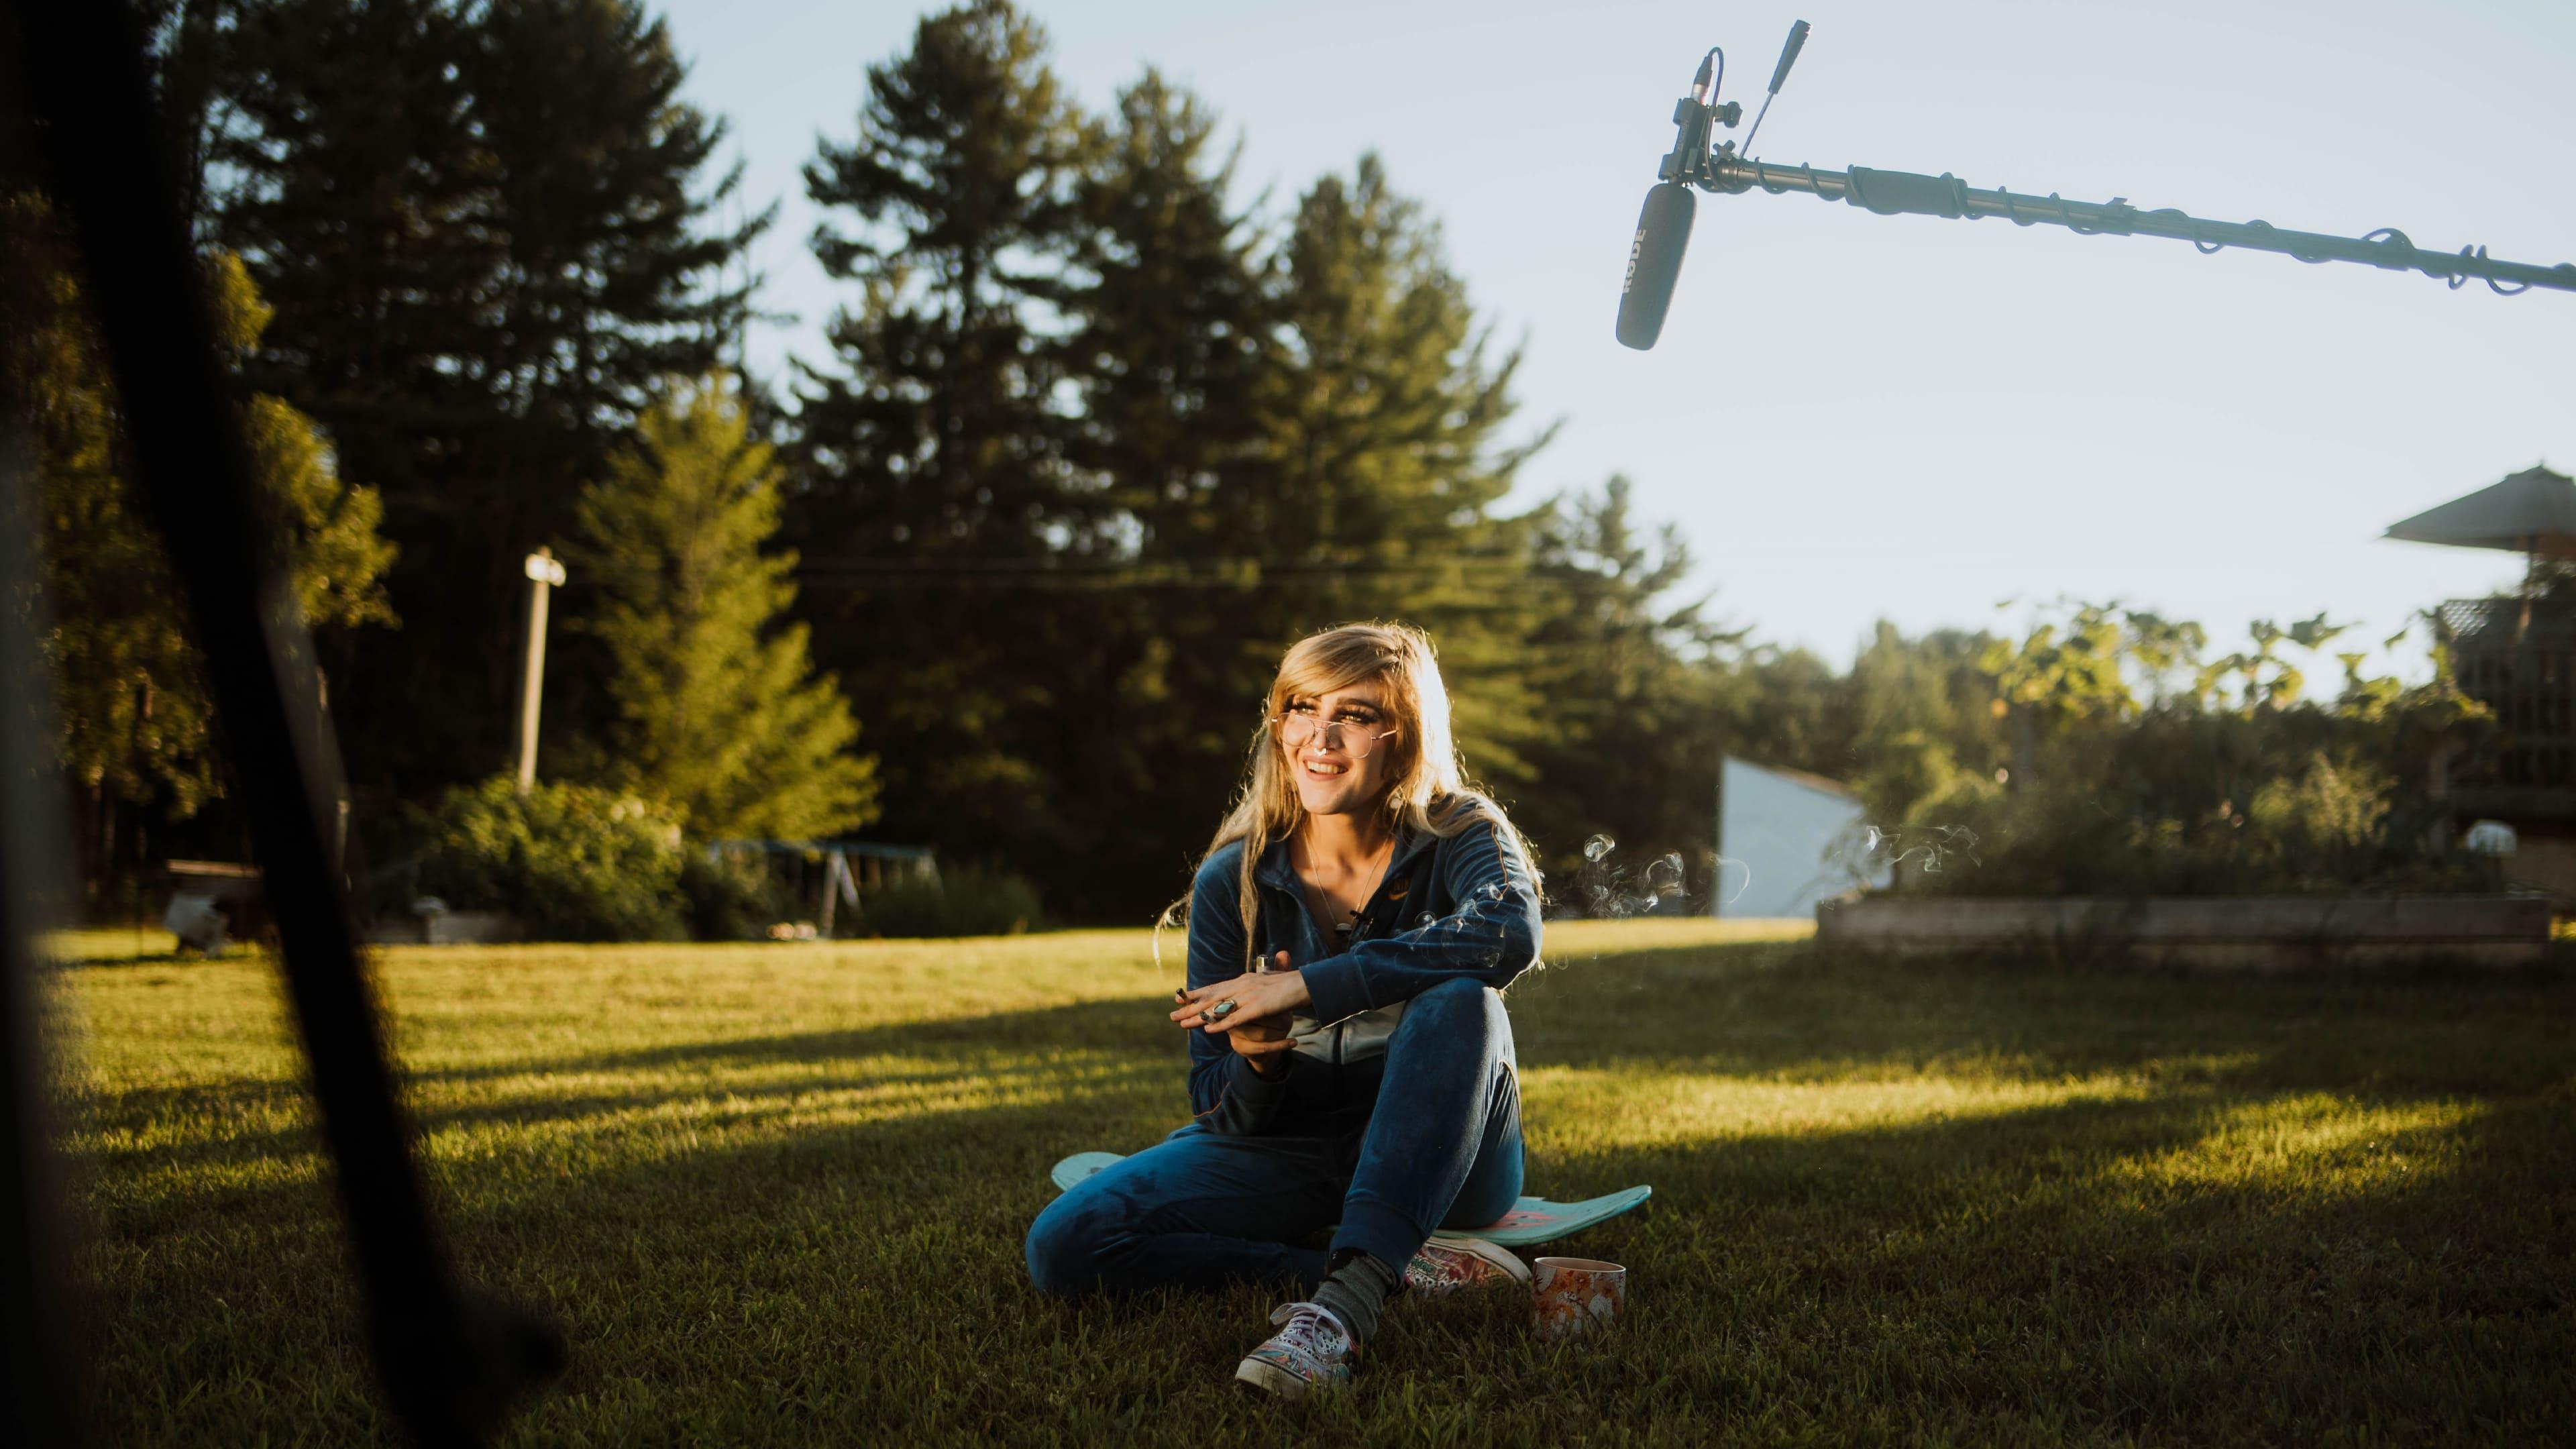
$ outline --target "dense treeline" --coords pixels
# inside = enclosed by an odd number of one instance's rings
[[[276,315],[244,368],[250,381],[311,415],[330,435],[344,472],[380,491],[398,556],[388,581],[402,633],[346,642],[329,664],[353,773],[383,796],[403,796],[502,766],[511,745],[522,554],[570,538],[581,488],[601,475],[664,380],[712,371],[742,324],[748,299],[733,265],[764,218],[728,230],[714,223],[732,179],[708,173],[725,128],[680,99],[684,69],[664,28],[637,5],[588,0],[182,0],[171,69],[197,78],[205,235],[243,258]],[[592,727],[602,660],[568,659],[551,702],[569,729]]]
[[[1735,639],[1671,598],[1688,566],[1678,540],[1640,527],[1616,481],[1596,495],[1514,511],[1506,500],[1548,430],[1521,417],[1511,388],[1518,363],[1443,259],[1437,226],[1370,156],[1265,213],[1238,204],[1214,114],[1151,70],[1095,115],[1082,112],[1050,74],[1037,27],[1005,5],[981,3],[923,20],[908,51],[869,70],[855,135],[826,141],[805,176],[827,214],[816,253],[854,294],[830,325],[831,357],[805,365],[795,386],[790,534],[804,553],[818,651],[852,688],[884,766],[887,834],[1009,860],[1073,915],[1132,915],[1171,895],[1239,777],[1269,672],[1289,638],[1349,618],[1402,617],[1432,629],[1457,692],[1468,759],[1560,866],[1597,830],[1665,848],[1705,847]]]
[[[1058,918],[1135,919],[1172,896],[1235,785],[1276,655],[1299,632],[1354,618],[1406,618],[1433,631],[1457,695],[1470,769],[1507,802],[1560,876],[1599,833],[1639,856],[1679,850],[1706,891],[1717,758],[1723,751],[1857,781],[1880,817],[1996,807],[1984,794],[2091,757],[2062,742],[2169,702],[2039,706],[2048,641],[1882,631],[1849,671],[1754,643],[1691,596],[1684,541],[1634,514],[1628,483],[1516,505],[1519,471],[1549,435],[1513,394],[1518,359],[1445,262],[1438,227],[1371,155],[1273,205],[1240,201],[1217,115],[1150,69],[1093,112],[1050,73],[1043,33],[1003,0],[966,4],[920,21],[908,47],[858,78],[852,127],[820,142],[803,179],[826,218],[809,243],[844,292],[819,355],[767,390],[725,373],[757,301],[744,250],[768,223],[715,163],[725,126],[688,104],[675,38],[630,0],[166,0],[158,61],[174,133],[198,160],[200,230],[266,323],[239,328],[241,385],[305,428],[374,561],[323,643],[361,818],[390,851],[404,810],[443,796],[465,816],[507,806],[484,787],[510,748],[525,552],[548,544],[572,563],[546,689],[548,774],[645,797],[696,836],[871,834],[1030,877]],[[208,747],[192,735],[181,768],[87,770],[94,811],[168,818],[198,806]],[[2133,628],[2112,673],[2170,663],[2172,625]],[[2293,707],[2214,676],[2191,707],[2221,714]],[[65,600],[97,566],[68,554],[51,565]]]
[[[4,498],[0,526],[34,540],[45,565],[40,600],[10,599],[10,606],[38,605],[59,728],[59,764],[84,806],[74,818],[92,881],[132,874],[161,839],[141,824],[191,816],[222,790],[212,753],[216,724],[193,644],[179,620],[177,580],[127,492],[123,418],[61,223],[40,197],[23,190],[0,196],[0,396],[10,428],[0,448],[24,447],[27,488]],[[247,392],[237,409],[251,461],[281,533],[288,578],[305,617],[325,641],[393,622],[383,581],[393,551],[377,531],[382,505],[375,491],[340,478],[313,420],[274,396]],[[238,257],[215,250],[204,259],[216,337],[232,360],[255,347],[270,316]]]

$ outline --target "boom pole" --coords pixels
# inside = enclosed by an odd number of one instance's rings
[[[2455,290],[2474,277],[2504,295],[2536,286],[2576,291],[2576,264],[2536,265],[2490,258],[2484,246],[2463,247],[2456,253],[2424,250],[2398,229],[2384,228],[2356,238],[2278,228],[2265,221],[2225,222],[2193,217],[2177,209],[2142,210],[2117,197],[2108,202],[2069,201],[2054,193],[2041,196],[2000,189],[1980,190],[1947,173],[1939,176],[1855,167],[1842,171],[1773,164],[1720,151],[1691,180],[1703,190],[1733,195],[1757,189],[1773,193],[1803,192],[1884,215],[1912,214],[1971,219],[1998,216],[2020,225],[2055,224],[2085,235],[2148,235],[2187,241],[2206,254],[2232,247],[2281,253],[2305,262],[2349,261],[2443,279]]]

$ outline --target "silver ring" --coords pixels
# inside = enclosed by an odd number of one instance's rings
[[[1232,1014],[1237,1009],[1238,1003],[1235,999],[1229,998],[1221,1001],[1203,1014],[1209,1020],[1221,1019]]]

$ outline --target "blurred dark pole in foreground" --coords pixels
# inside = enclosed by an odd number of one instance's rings
[[[35,593],[35,495],[9,420],[0,417],[0,1257],[0,1433],[15,1445],[74,1444],[91,1438],[83,1413],[88,1332],[81,1306],[69,1280],[74,1235],[68,1229],[50,1105],[54,1080],[42,1042],[37,943],[69,897],[62,868],[70,832],[56,792],[53,730],[36,630],[18,605]]]
[[[218,356],[202,279],[177,198],[179,177],[155,123],[141,20],[123,0],[8,0],[12,73],[2,94],[24,98],[39,175],[71,224],[121,403],[142,506],[167,546],[202,651],[222,737],[266,887],[364,1294],[378,1372],[392,1414],[412,1440],[429,1446],[480,1442],[518,1392],[553,1370],[562,1352],[552,1331],[532,1318],[480,1301],[459,1285],[427,1204],[392,1080],[334,849],[337,763],[315,685],[312,645],[278,560]],[[26,950],[27,930],[12,914],[13,950]],[[11,832],[28,829],[16,799],[9,801]],[[16,1052],[11,1064],[20,1079],[33,1058]]]

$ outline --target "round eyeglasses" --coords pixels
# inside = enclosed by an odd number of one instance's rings
[[[1377,721],[1342,719],[1327,721],[1320,718],[1311,706],[1291,706],[1273,717],[1282,745],[1291,752],[1311,747],[1320,739],[1325,748],[1338,748],[1354,759],[1366,759],[1378,742],[1400,732],[1393,728],[1379,729]]]

